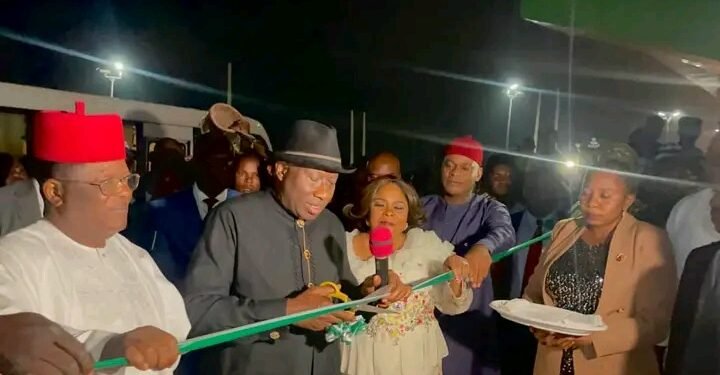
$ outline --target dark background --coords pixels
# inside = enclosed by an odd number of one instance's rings
[[[556,89],[566,92],[568,36],[520,19],[519,0],[387,1],[143,1],[77,0],[73,1],[1,0],[0,26],[19,34],[109,60],[119,59],[131,67],[215,89],[215,94],[166,83],[130,71],[116,86],[116,97],[204,109],[225,98],[227,62],[233,62],[233,103],[240,111],[263,122],[275,144],[281,144],[285,131],[294,119],[307,116],[338,127],[344,155],[348,157],[349,109],[368,112],[368,153],[388,148],[400,154],[408,170],[423,168],[437,161],[441,142],[457,135],[472,134],[489,146],[503,147],[508,103],[501,85],[518,76],[524,85],[547,91],[541,113],[541,133],[553,128]],[[634,51],[580,38],[576,42],[576,98],[573,105],[574,141],[586,143],[593,136],[603,139],[624,140],[649,112],[674,108],[679,99],[665,97],[660,105],[647,98],[667,96],[670,87],[651,82],[657,77],[678,77],[650,58]],[[4,81],[102,95],[108,94],[108,81],[95,71],[99,64],[0,37],[0,81]],[[532,135],[538,94],[530,91],[515,101],[511,147]],[[561,142],[567,144],[567,98],[561,99]],[[652,77],[649,82],[619,78],[641,74]],[[360,151],[359,115],[356,119],[356,151]],[[686,89],[699,96],[697,89],[673,85],[672,90]]]
[[[293,118],[302,115],[347,118],[350,108],[367,111],[370,117],[395,125],[422,126],[476,130],[481,112],[473,109],[483,106],[484,86],[419,74],[393,65],[397,63],[480,76],[493,76],[495,61],[474,57],[475,52],[497,47],[511,35],[514,16],[512,1],[455,1],[445,4],[434,1],[296,1],[292,2],[264,1],[18,1],[2,1],[0,25],[15,32],[106,59],[119,58],[129,66],[208,86],[225,92],[226,62],[233,61],[234,104],[243,111],[268,123],[267,118]],[[98,64],[8,40],[0,40],[0,79],[11,82],[106,95],[108,82],[94,70]],[[123,98],[202,108],[224,98],[181,88],[129,73],[116,87],[116,96]],[[243,100],[240,95],[258,100],[269,105]]]

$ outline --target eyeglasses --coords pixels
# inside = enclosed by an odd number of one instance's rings
[[[111,178],[98,183],[85,181],[58,179],[58,180],[67,182],[82,183],[98,187],[103,195],[108,196],[116,196],[121,194],[125,185],[132,191],[138,188],[141,176],[138,174],[131,174],[121,178]]]

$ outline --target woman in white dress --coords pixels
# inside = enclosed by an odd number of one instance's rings
[[[365,332],[354,337],[351,344],[343,345],[342,373],[348,375],[438,375],[442,373],[442,360],[449,352],[434,313],[435,308],[446,314],[459,314],[467,311],[472,301],[472,293],[464,281],[469,271],[468,264],[462,257],[455,255],[451,244],[440,240],[434,232],[420,229],[424,217],[418,195],[410,185],[398,179],[384,178],[372,182],[364,191],[360,205],[347,207],[345,211],[347,215],[364,223],[364,228],[347,233],[349,265],[356,280],[364,280],[375,273],[375,263],[369,248],[369,231],[378,226],[388,227],[393,235],[393,253],[389,259],[389,269],[406,284],[451,270],[455,272],[456,278],[451,282],[414,292],[403,302],[397,302],[388,307],[398,314],[379,314],[372,317]]]

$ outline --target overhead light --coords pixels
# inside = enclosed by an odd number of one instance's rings
[[[520,81],[516,79],[512,79],[508,81],[507,85],[507,89],[510,90],[519,90],[521,87],[522,86],[521,81]]]
[[[576,164],[575,162],[571,160],[568,160],[564,162],[564,165],[569,168],[573,168],[577,165]]]
[[[114,62],[112,65],[112,69],[99,67],[95,69],[100,73],[107,79],[110,81],[110,97],[113,98],[114,96],[114,90],[115,82],[123,78],[123,69],[124,67],[122,63],[118,62]]]
[[[715,134],[716,133],[720,132],[720,129],[714,129]]]
[[[506,95],[511,99],[520,95],[522,95],[521,87],[520,83],[517,83],[517,81],[511,81],[507,87],[505,91]]]
[[[662,111],[656,112],[657,115],[667,121],[669,121],[674,118],[679,118],[677,117],[683,116],[683,112],[679,110],[676,110],[672,112],[664,112]]]

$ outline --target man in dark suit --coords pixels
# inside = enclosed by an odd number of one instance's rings
[[[665,375],[692,374],[720,374],[720,363],[716,354],[720,343],[719,327],[720,297],[720,242],[714,240],[713,235],[720,233],[720,207],[717,193],[713,198],[713,191],[696,193],[701,200],[704,193],[706,197],[704,204],[696,204],[694,208],[683,210],[696,213],[688,216],[684,221],[690,223],[679,230],[673,230],[681,220],[670,220],[668,228],[671,238],[675,237],[674,245],[677,253],[678,248],[690,242],[696,242],[690,248],[695,247],[699,244],[710,243],[690,251],[686,258],[676,256],[681,262],[684,258],[684,264],[677,264],[682,272],[672,318],[666,361]],[[703,207],[707,213],[709,204],[710,224],[705,226],[697,217],[703,217]],[[680,234],[684,234],[684,241],[677,240]],[[717,145],[717,136],[712,145]],[[686,235],[690,230],[694,235]],[[709,149],[708,156],[713,154]]]
[[[179,286],[185,275],[186,269],[193,251],[202,234],[205,218],[212,209],[227,199],[239,194],[230,188],[234,182],[233,169],[233,151],[227,138],[213,133],[208,133],[196,138],[194,155],[191,165],[195,173],[195,182],[191,187],[169,195],[165,197],[152,200],[137,209],[137,220],[127,232],[128,238],[148,251],[154,259],[163,273],[170,281]]]
[[[720,310],[717,298],[720,294],[718,279],[720,275],[720,242],[716,241],[690,251],[684,260],[684,264],[677,264],[682,272],[671,323],[671,330],[666,361],[666,375],[682,374],[720,374],[720,361],[712,360],[720,343],[718,311]],[[678,233],[682,234],[692,229],[695,236],[685,236],[685,241],[674,241],[676,250],[685,243],[695,241],[691,248],[699,244],[714,241],[713,235],[720,231],[720,202],[711,190],[705,204],[705,212],[709,211],[710,225],[697,225],[700,221],[695,217],[702,217],[702,205],[686,211],[695,212],[695,215],[687,215],[686,222],[691,223],[683,230],[670,230],[677,226],[668,225],[671,236],[680,237]],[[706,228],[703,230],[696,230],[696,228]]]
[[[665,365],[665,374],[670,375],[699,374],[716,375],[720,374],[720,363],[718,359],[717,352],[720,345],[720,335],[718,331],[720,324],[720,292],[718,275],[720,277],[720,241],[699,248],[692,251],[686,261],[679,286],[671,323],[669,343]]]

